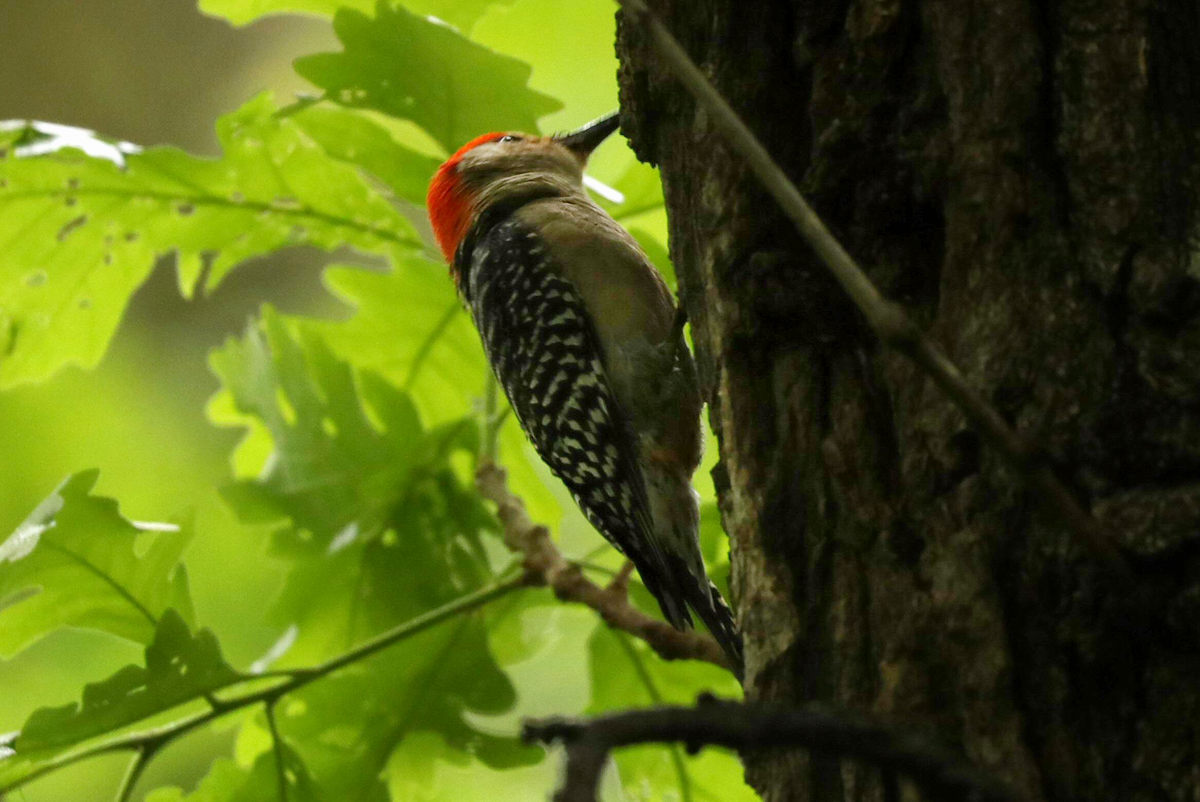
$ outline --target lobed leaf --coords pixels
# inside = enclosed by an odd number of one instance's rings
[[[347,268],[332,268],[326,271],[326,283],[332,293],[357,310],[349,320],[336,323],[314,322],[311,327],[337,356],[404,389],[417,406],[423,419],[436,426],[477,414],[490,370],[476,330],[458,298],[444,266],[414,256],[401,261],[391,273],[382,274]],[[501,460],[509,473],[510,485],[522,496],[535,520],[553,523],[561,519],[561,508],[544,482],[557,482],[540,465],[540,461],[511,415],[500,433]]]
[[[211,15],[223,17],[236,25],[243,25],[265,16],[284,13],[305,13],[319,16],[332,17],[340,8],[349,8],[367,12],[374,6],[374,0],[200,0],[200,10]],[[464,32],[468,32],[474,24],[492,5],[509,5],[515,0],[404,0],[403,5],[417,14],[428,15],[441,19],[455,26]]]
[[[179,559],[191,536],[190,527],[132,522],[120,515],[116,500],[90,495],[99,473],[90,469],[67,478],[0,546],[0,655],[10,657],[56,629],[67,626],[92,628],[144,643],[153,639],[160,616],[171,607],[190,622],[192,615],[186,572]]]
[[[310,105],[294,113],[292,118],[299,127],[330,156],[354,165],[385,184],[395,196],[416,206],[424,206],[428,185],[439,163],[438,159],[418,153],[397,142],[384,127],[360,112],[326,105]]]
[[[145,649],[145,666],[127,665],[107,679],[84,686],[81,703],[73,702],[60,707],[38,709],[30,717],[12,746],[18,754],[71,747],[94,737],[114,731],[203,696],[237,680],[240,675],[225,662],[215,636],[207,629],[191,633],[182,617],[173,610],[167,610],[160,620],[153,640]]]
[[[338,10],[333,26],[345,49],[340,53],[318,54],[297,59],[295,66],[298,73],[325,91],[326,97],[346,107],[371,109],[419,124],[449,153],[480,133],[498,130],[537,131],[537,119],[562,107],[557,100],[527,87],[531,69],[526,63],[475,44],[447,25],[417,15],[381,0],[373,18],[351,7]]]
[[[452,465],[453,455],[477,453],[479,432],[469,416],[426,429],[410,397],[374,372],[356,371],[330,351],[313,326],[292,325],[267,309],[261,323],[211,356],[212,364],[244,419],[262,425],[271,438],[272,452],[257,479],[237,482],[223,493],[243,520],[283,524],[273,537],[273,554],[291,563],[287,582],[276,607],[278,623],[299,626],[300,646],[292,648],[289,659],[301,654],[324,657],[356,639],[408,619],[479,586],[493,576],[480,535],[496,526],[475,492]]]
[[[596,627],[590,642],[592,669],[592,702],[588,711],[592,714],[664,704],[693,704],[700,693],[707,692],[726,698],[741,698],[741,688],[731,674],[712,665],[690,661],[667,662],[660,659],[642,642],[603,627]],[[710,747],[693,756],[684,755],[683,747],[663,745],[617,750],[614,757],[622,778],[631,780],[650,793],[644,798],[678,798],[688,802],[753,802],[759,798],[750,787],[738,779],[743,768],[735,755]]]
[[[65,364],[93,365],[102,355],[130,297],[160,257],[176,254],[181,288],[188,294],[196,289],[205,271],[211,286],[241,261],[289,246],[308,245],[329,250],[347,245],[385,255],[422,247],[408,220],[365,182],[358,168],[330,155],[298,122],[275,116],[273,102],[264,94],[218,121],[217,131],[224,153],[219,159],[198,158],[169,147],[137,152],[119,148],[91,157],[78,148],[102,142],[83,135],[50,135],[23,127],[0,133],[0,369],[0,387],[43,379]]]

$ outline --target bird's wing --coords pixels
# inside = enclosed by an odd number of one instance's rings
[[[686,599],[666,561],[655,529],[634,439],[617,403],[604,368],[604,354],[593,323],[575,286],[556,266],[549,251],[533,230],[511,217],[476,233],[471,248],[459,250],[471,263],[459,265],[464,280],[461,289],[479,330],[488,359],[520,422],[541,457],[566,486],[587,518],[609,542],[634,562],[646,586],[655,595],[670,623],[681,628],[691,626]]]

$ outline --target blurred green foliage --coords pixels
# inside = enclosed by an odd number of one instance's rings
[[[305,12],[331,23],[344,51],[301,58],[296,67],[320,95],[290,104],[261,93],[215,123],[221,156],[197,157],[171,146],[140,149],[72,128],[9,124],[0,133],[0,421],[0,454],[0,656],[0,680],[9,692],[0,707],[0,793],[18,800],[416,800],[545,798],[555,783],[558,759],[515,739],[522,716],[587,713],[740,692],[733,677],[709,665],[663,663],[641,643],[606,629],[586,610],[566,608],[545,591],[519,588],[493,518],[471,486],[487,370],[477,339],[429,242],[419,206],[435,164],[465,140],[487,130],[573,127],[616,106],[613,6],[606,0],[413,0],[399,4],[359,0],[201,0],[200,9],[241,26],[271,14]],[[112,339],[157,264],[170,256],[184,297],[221,297],[256,258],[293,253],[301,246],[336,253],[323,278],[333,301],[316,303],[326,314],[285,313],[268,305],[205,359],[220,388],[199,416],[203,345],[168,352],[149,335]],[[605,788],[606,800],[753,800],[733,755],[650,747],[621,753]],[[501,430],[501,459],[535,518],[553,526],[563,549],[604,575],[620,565],[510,423]],[[615,142],[598,153],[589,172],[625,193],[624,203],[606,203],[671,279],[658,175]],[[704,475],[704,552],[719,583],[728,580],[726,549]],[[182,313],[172,322],[188,343],[212,342],[211,325]],[[654,611],[646,590],[635,583],[633,599]],[[364,645],[382,636],[390,645],[367,655]],[[139,523],[123,507],[167,522]]]

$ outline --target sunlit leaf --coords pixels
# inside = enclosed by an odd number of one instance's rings
[[[333,293],[356,309],[351,319],[336,323],[313,323],[327,345],[339,356],[359,368],[383,375],[392,383],[405,388],[419,408],[422,418],[432,425],[453,421],[478,413],[490,369],[470,317],[457,298],[445,266],[414,257],[398,264],[392,272],[383,274],[343,268],[327,270],[326,282]],[[501,456],[514,490],[520,494],[536,519],[553,525],[561,518],[561,509],[532,463],[539,460],[511,415],[501,431]]]
[[[389,202],[368,186],[357,168],[331,156],[295,122],[274,116],[271,98],[263,95],[218,122],[217,131],[225,154],[219,159],[198,158],[170,147],[123,153],[124,168],[107,158],[86,155],[80,149],[89,137],[60,135],[31,141],[23,129],[0,133],[0,315],[6,330],[0,337],[0,386],[45,378],[66,363],[92,366],[102,355],[132,292],[143,282],[159,257],[176,253],[182,290],[193,292],[206,268],[210,287],[241,261],[288,246],[310,245],[328,249],[349,245],[371,252],[388,254],[421,246],[410,225]]]
[[[190,527],[132,522],[121,516],[114,500],[89,494],[99,474],[91,469],[72,476],[34,510],[0,546],[0,655],[11,656],[59,627],[72,626],[101,630],[140,642],[150,642],[159,618],[167,608],[174,608],[190,621],[192,613],[186,573],[178,561],[191,536]]]
[[[597,627],[591,640],[593,700],[588,712],[599,713],[664,704],[694,704],[699,693],[708,692],[724,698],[741,698],[740,686],[730,673],[709,664],[692,661],[667,662],[660,659],[642,642],[603,627]],[[619,750],[614,753],[622,778],[632,789],[628,795],[635,799],[675,798],[697,802],[753,802],[759,798],[741,779],[742,767],[735,755],[713,748],[703,750],[696,756],[687,756],[681,747],[656,745]]]
[[[308,106],[291,117],[301,129],[330,155],[360,167],[385,184],[397,197],[417,206],[423,205],[430,180],[439,163],[437,159],[416,152],[397,142],[385,128],[367,117],[366,113],[321,104]]]
[[[360,798],[366,784],[383,789],[383,773],[390,755],[410,733],[430,731],[442,737],[453,754],[471,755],[496,768],[527,764],[542,759],[542,750],[521,746],[514,728],[506,733],[487,731],[472,723],[474,716],[506,711],[515,701],[512,685],[490,657],[483,628],[478,618],[449,623],[402,644],[373,660],[312,687],[280,722],[281,729],[292,735],[330,799]]]
[[[243,767],[231,760],[221,759],[214,762],[210,770],[190,795],[179,788],[160,788],[147,795],[146,802],[244,802],[269,802],[285,798],[281,792],[276,757],[271,750],[260,754],[250,767]],[[291,746],[285,745],[283,751],[285,769],[286,799],[290,802],[330,802],[320,796],[302,759]],[[367,797],[361,802],[388,802]]]
[[[350,8],[368,12],[374,7],[374,0],[200,0],[200,9],[207,13],[225,18],[237,25],[242,25],[267,15],[291,12],[296,12],[331,17],[341,8]],[[403,5],[415,13],[437,17],[467,32],[490,6],[510,4],[514,0],[403,0]]]
[[[211,363],[241,413],[262,421],[273,438],[274,453],[261,480],[238,482],[225,495],[250,522],[286,517],[316,538],[316,547],[327,548],[338,536],[353,537],[346,527],[355,526],[363,535],[378,529],[413,468],[422,432],[416,411],[402,394],[390,394],[378,384],[372,385],[382,408],[373,410],[381,423],[373,423],[361,402],[355,377],[347,365],[334,358],[316,337],[301,343],[280,316],[266,309],[262,323],[249,326],[243,339],[230,339],[223,348],[212,353]]]
[[[528,88],[529,66],[520,61],[475,44],[451,28],[380,1],[374,18],[354,9],[339,9],[333,22],[344,47],[344,52],[319,54],[298,59],[296,71],[325,91],[328,98],[348,107],[372,109],[417,123],[449,152],[479,134],[495,130],[537,130],[537,119],[562,107],[556,100]]]
[[[230,340],[211,360],[241,414],[265,426],[275,449],[257,479],[240,481],[225,490],[225,496],[245,521],[283,523],[273,540],[275,555],[291,564],[288,581],[276,607],[279,624],[300,624],[300,646],[290,651],[287,659],[332,653],[335,649],[424,612],[491,578],[491,571],[480,537],[495,525],[475,492],[450,463],[455,454],[477,452],[477,425],[468,417],[427,429],[409,396],[372,371],[357,371],[331,353],[312,326],[294,326],[267,309],[261,326],[253,324],[241,340]]]
[[[662,208],[664,203],[661,179],[658,170],[646,164],[634,161],[616,181],[612,182],[611,186],[622,194],[624,200],[618,204],[602,199],[601,204],[617,221],[625,221],[643,214]]]
[[[209,630],[202,630],[193,635],[181,617],[172,609],[162,616],[153,640],[145,650],[145,666],[128,665],[105,680],[84,686],[81,703],[73,702],[61,707],[39,709],[31,715],[13,745],[18,754],[71,746],[149,717],[227,685],[239,676],[223,659],[216,639]]]

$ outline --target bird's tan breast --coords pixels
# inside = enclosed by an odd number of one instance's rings
[[[517,213],[520,219],[542,234],[558,268],[575,285],[592,315],[599,335],[605,346],[648,340],[653,344],[660,344],[670,336],[674,315],[674,302],[668,287],[629,234],[602,210],[586,199],[576,200],[557,198],[528,204]]]

